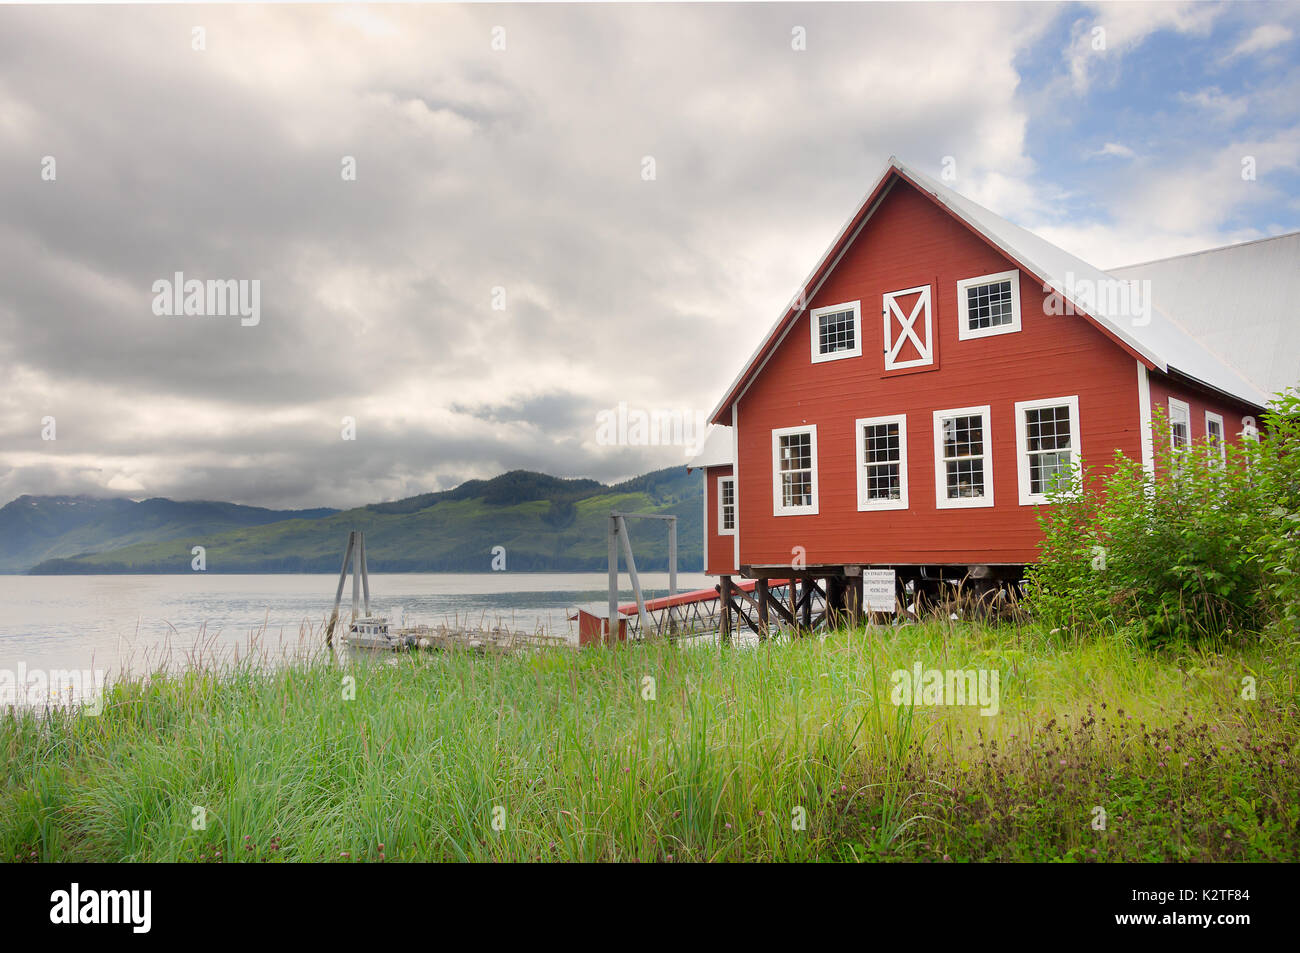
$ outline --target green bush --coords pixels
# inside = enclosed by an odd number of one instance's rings
[[[1074,485],[1057,487],[1037,515],[1044,534],[1038,564],[1030,569],[1027,608],[1048,625],[1071,630],[1100,622],[1139,629],[1151,643],[1210,639],[1233,634],[1257,633],[1274,624],[1294,629],[1300,621],[1300,398],[1290,390],[1276,396],[1262,422],[1263,439],[1226,445],[1226,462],[1206,440],[1178,452],[1170,448],[1168,422],[1159,414],[1154,422],[1155,476],[1118,451],[1107,473],[1086,472],[1083,490]]]

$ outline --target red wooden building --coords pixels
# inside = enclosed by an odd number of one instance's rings
[[[720,400],[710,419],[715,428],[692,466],[705,469],[705,569],[729,588],[730,577],[768,578],[796,574],[825,582],[828,604],[861,606],[861,569],[892,568],[903,582],[938,588],[940,579],[1015,582],[1035,555],[1039,534],[1034,512],[1051,481],[1076,475],[1080,461],[1107,463],[1116,449],[1153,466],[1152,412],[1161,408],[1173,423],[1175,441],[1236,441],[1251,431],[1271,392],[1300,381],[1300,341],[1296,339],[1295,293],[1266,293],[1251,315],[1252,335],[1224,334],[1223,321],[1234,320],[1234,280],[1265,259],[1289,269],[1289,275],[1259,274],[1259,281],[1294,285],[1300,270],[1300,233],[1105,273],[893,159]]]

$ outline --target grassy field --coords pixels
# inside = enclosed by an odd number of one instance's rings
[[[1300,860],[1300,781],[1295,680],[1300,654],[1295,638],[1209,651],[1154,655],[1113,634],[1072,641],[1026,629],[934,623],[727,649],[650,645],[497,659],[454,654],[339,667],[325,661],[267,673],[248,667],[116,685],[99,717],[53,714],[0,717],[0,860],[262,861],[549,860],[621,861],[894,860]],[[1000,712],[988,718],[971,706],[895,706],[889,676],[920,661],[925,668],[997,670]],[[1257,698],[1242,698],[1246,677],[1254,678]]]

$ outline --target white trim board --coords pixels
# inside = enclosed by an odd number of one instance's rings
[[[1143,361],[1137,360],[1139,419],[1140,442],[1142,466],[1148,477],[1153,477],[1155,473],[1153,423],[1149,373]]]

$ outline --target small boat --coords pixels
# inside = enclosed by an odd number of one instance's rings
[[[346,637],[348,645],[352,648],[379,650],[396,650],[407,647],[408,641],[403,635],[392,633],[387,617],[365,616],[354,620],[349,626]]]

